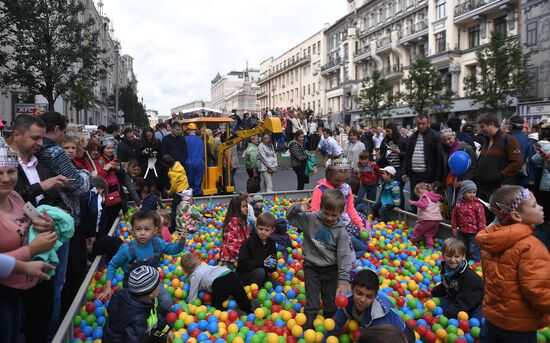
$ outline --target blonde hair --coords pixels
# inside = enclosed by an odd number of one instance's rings
[[[190,274],[200,265],[200,261],[194,255],[190,253],[185,253],[181,258],[180,264],[183,269],[185,273]]]
[[[431,184],[425,182],[421,182],[417,184],[414,189],[415,194],[419,192],[420,190],[424,189],[428,191],[433,191],[433,188]]]

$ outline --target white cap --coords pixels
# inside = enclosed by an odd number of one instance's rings
[[[385,171],[393,176],[395,176],[396,172],[396,169],[395,168],[391,166],[386,166],[388,167],[381,168],[381,171]]]

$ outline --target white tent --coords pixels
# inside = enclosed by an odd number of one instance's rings
[[[215,109],[204,107],[195,107],[197,108],[193,108],[181,110],[182,113],[201,112],[207,112],[205,113],[211,112],[218,113],[222,114],[224,112]]]

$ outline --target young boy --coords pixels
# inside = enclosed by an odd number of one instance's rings
[[[325,333],[325,338],[329,336],[338,334],[340,330],[348,320],[353,319],[360,323],[360,330],[363,331],[371,327],[387,324],[391,325],[403,332],[409,343],[415,343],[415,336],[413,332],[404,322],[397,313],[393,311],[391,302],[383,296],[378,294],[379,286],[379,279],[377,274],[373,271],[369,269],[363,269],[356,274],[351,286],[352,294],[348,299],[348,305],[344,308],[338,309],[333,319],[336,325],[334,329]]]
[[[276,268],[276,258],[277,252],[275,242],[270,237],[275,230],[276,219],[274,215],[268,212],[263,212],[257,219],[257,223],[255,233],[251,235],[244,241],[239,250],[238,265],[236,270],[240,278],[246,286],[254,283],[261,286],[269,279],[268,273],[274,272]]]
[[[189,187],[187,176],[185,170],[179,161],[175,161],[175,159],[170,155],[164,155],[162,158],[162,164],[168,171],[168,177],[170,181],[170,188],[168,194],[173,199],[171,208],[174,209],[171,215],[170,232],[174,232],[176,225],[176,209],[181,201],[181,197],[178,193],[188,189]]]
[[[336,312],[335,297],[337,293],[345,293],[349,288],[349,282],[351,266],[351,253],[348,235],[339,219],[343,212],[346,205],[346,200],[343,194],[337,189],[326,189],[322,195],[320,205],[321,211],[311,213],[309,203],[296,203],[286,212],[286,217],[290,224],[296,227],[304,233],[303,246],[306,297],[305,312],[307,320],[304,330],[311,329],[320,308],[319,294],[321,293],[324,307],[323,311],[325,318],[332,317]]]
[[[292,243],[288,233],[288,221],[283,218],[278,218],[275,224],[275,232],[269,237],[275,241],[277,251],[282,253],[284,259],[286,260],[288,256],[288,250],[287,248],[291,247]]]
[[[187,253],[181,257],[181,265],[184,271],[188,276],[190,288],[187,300],[190,303],[196,299],[199,291],[209,291],[212,295],[212,306],[218,309],[222,309],[222,304],[230,295],[235,299],[240,309],[248,313],[252,312],[251,304],[245,292],[241,281],[237,275],[226,267],[218,266],[213,266],[202,264],[193,254]]]
[[[163,315],[157,313],[158,302],[157,298],[160,292],[163,287],[160,283],[160,275],[156,268],[146,265],[142,265],[131,271],[129,276],[128,287],[117,291],[109,302],[108,309],[109,316],[104,326],[103,341],[112,343],[137,342],[166,342],[170,329],[165,320]]]
[[[380,169],[382,182],[381,192],[375,205],[373,206],[374,216],[384,222],[389,221],[389,211],[401,205],[401,189],[398,181],[393,180],[397,170],[393,167],[389,166],[384,168]]]
[[[474,317],[481,320],[481,306],[484,294],[484,286],[483,281],[479,275],[473,270],[469,266],[465,259],[466,253],[466,248],[462,241],[456,238],[449,238],[442,244],[442,250],[444,261],[442,262],[441,271],[442,282],[433,288],[431,292],[432,296],[439,297],[445,316],[449,317],[456,318],[459,312],[463,311],[468,313],[470,318]]]
[[[461,184],[459,199],[452,212],[451,225],[454,235],[462,241],[467,248],[467,255],[469,259],[479,263],[480,260],[480,250],[477,244],[475,237],[477,233],[486,227],[485,211],[484,207],[476,196],[477,190],[477,186],[473,181],[465,180]]]
[[[107,271],[105,287],[100,297],[102,299],[111,294],[111,289],[112,281],[118,268],[122,268],[125,274],[125,280],[130,271],[141,265],[149,265],[156,268],[158,267],[163,254],[174,255],[178,254],[183,250],[185,243],[186,232],[181,233],[179,241],[175,244],[168,244],[161,238],[155,235],[161,228],[160,217],[154,212],[146,210],[139,210],[131,217],[132,233],[135,239],[122,245],[115,256],[111,260],[108,266]],[[170,296],[164,288],[160,286],[159,303],[159,309],[163,314],[167,314],[172,305],[172,300]]]
[[[362,203],[366,195],[368,200],[375,201],[377,192],[377,184],[381,173],[380,169],[376,163],[370,160],[370,155],[368,151],[365,150],[359,154],[359,160],[354,168],[358,175],[360,182],[360,186],[358,195],[355,201],[355,208],[367,213],[368,209],[367,205]]]

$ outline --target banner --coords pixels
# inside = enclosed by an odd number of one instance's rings
[[[16,116],[20,114],[25,114],[42,115],[47,109],[47,104],[39,103],[38,104],[32,103],[16,103],[15,106],[15,114]]]

